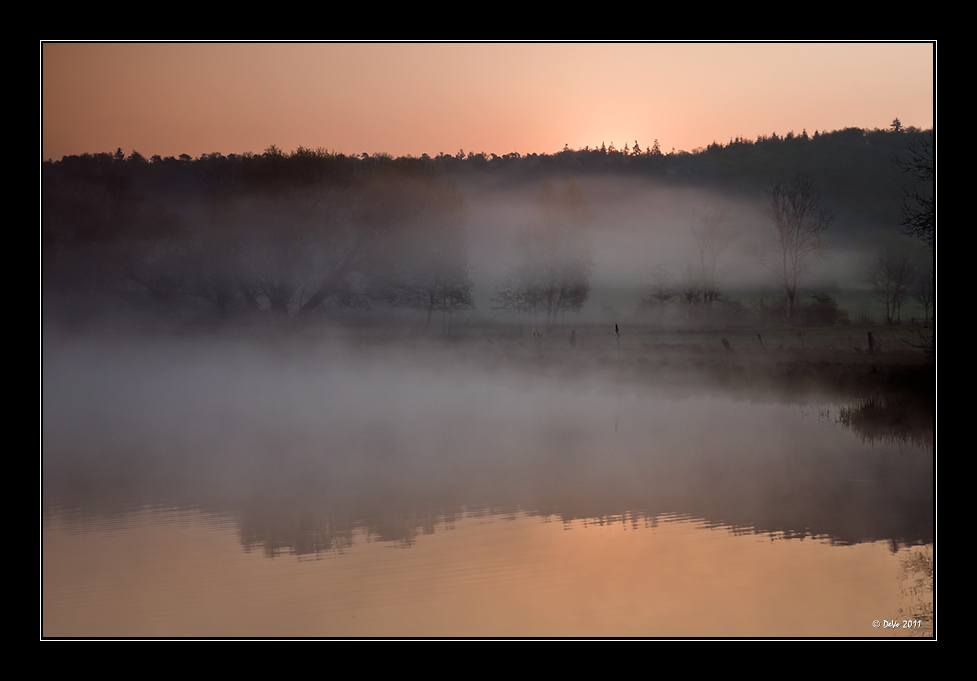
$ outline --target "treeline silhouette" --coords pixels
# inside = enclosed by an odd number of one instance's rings
[[[218,322],[260,310],[277,319],[305,317],[332,308],[368,307],[376,303],[419,310],[429,325],[437,312],[445,322],[453,311],[473,307],[465,228],[468,209],[462,188],[484,177],[499,183],[541,183],[554,178],[595,175],[647,178],[649,182],[698,187],[762,196],[774,180],[801,172],[816,182],[848,224],[900,225],[900,163],[928,132],[902,127],[896,119],[890,128],[761,136],[754,140],[739,138],[694,150],[663,153],[656,141],[646,147],[636,140],[617,149],[613,143],[546,154],[464,152],[395,158],[387,154],[352,155],[302,148],[287,153],[273,146],[261,153],[146,158],[137,152],[85,154],[42,163],[42,291],[46,314],[79,324],[112,311],[189,314]]]
[[[45,302],[62,318],[73,322],[112,311],[140,310],[154,314],[196,312],[220,322],[242,313],[265,311],[279,320],[307,316],[329,306],[364,307],[375,301],[423,310],[429,321],[434,311],[463,309],[472,305],[464,227],[466,207],[461,191],[427,162],[405,158],[358,159],[302,148],[288,155],[273,147],[262,154],[237,156],[207,155],[195,161],[184,158],[146,161],[136,154],[86,155],[43,165],[42,260]]]

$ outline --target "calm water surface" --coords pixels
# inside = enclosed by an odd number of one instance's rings
[[[927,636],[933,634],[933,442],[866,437],[838,423],[839,404],[643,386],[382,356],[363,358],[236,347],[73,345],[45,349],[43,415],[42,627],[46,636]]]

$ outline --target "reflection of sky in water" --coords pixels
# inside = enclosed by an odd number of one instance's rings
[[[45,608],[51,622],[79,617],[57,594],[132,603],[167,593],[118,592],[115,571],[132,570],[145,589],[161,576],[244,614],[239,622],[271,622],[267,632],[290,634],[435,634],[760,635],[874,635],[860,626],[869,609],[891,618],[898,590],[896,546],[932,541],[932,452],[896,443],[870,445],[835,422],[836,405],[802,406],[688,390],[683,393],[595,380],[543,378],[530,371],[488,370],[418,358],[391,358],[378,350],[358,359],[332,360],[333,355],[227,348],[183,347],[176,351],[82,348],[46,353],[44,376]],[[233,601],[270,569],[286,602],[310,580],[334,585],[317,587],[330,618],[296,599],[291,618]],[[196,625],[204,636],[231,625],[223,615],[204,615],[188,595],[187,611],[176,607],[152,626]],[[426,600],[400,598],[373,581],[381,576],[427,595]],[[501,605],[472,630],[466,616],[478,600]],[[354,582],[341,587],[318,571],[340,571]],[[421,606],[435,615],[399,630]],[[293,556],[309,559],[343,558],[318,569]],[[674,514],[706,519],[700,523],[660,521]],[[162,516],[145,508],[201,509]],[[240,570],[240,585],[216,576]],[[390,546],[411,547],[407,553],[379,551]],[[526,628],[491,628],[506,621]],[[231,518],[219,528],[206,519]]]
[[[930,550],[920,546],[893,554],[885,541],[840,548],[816,539],[781,541],[686,519],[559,520],[514,514],[462,515],[437,523],[407,549],[390,551],[390,543],[369,541],[365,530],[356,530],[350,547],[297,559],[289,554],[270,560],[259,551],[243,551],[233,525],[195,512],[170,514],[143,512],[109,531],[72,532],[56,521],[44,530],[45,632],[50,635],[333,636],[853,636],[932,635],[932,625],[916,631],[872,629],[872,619],[895,620],[932,601],[932,576],[926,593],[914,598],[901,561]]]

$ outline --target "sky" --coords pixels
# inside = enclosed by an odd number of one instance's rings
[[[613,143],[619,149],[637,140],[643,149],[657,140],[663,152],[694,149],[737,137],[835,130],[847,127],[886,128],[897,116],[904,126],[933,127],[935,110],[935,43],[841,43],[41,43],[41,158],[59,160],[63,155],[136,150],[145,157],[260,152],[273,145],[287,152],[301,146],[349,154],[436,155],[441,152],[548,153]]]

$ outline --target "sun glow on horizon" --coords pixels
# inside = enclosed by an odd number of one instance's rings
[[[739,137],[834,130],[847,127],[884,128],[897,116],[907,126],[930,128],[934,122],[934,45],[930,43],[642,43],[396,44],[274,43],[42,43],[42,157],[60,159],[63,155],[136,150],[145,157],[260,152],[272,145],[282,149],[323,148],[350,155],[385,153],[395,156],[466,152],[493,154],[555,154],[565,148],[633,147],[636,138],[643,151],[657,139],[663,153],[693,149]]]

